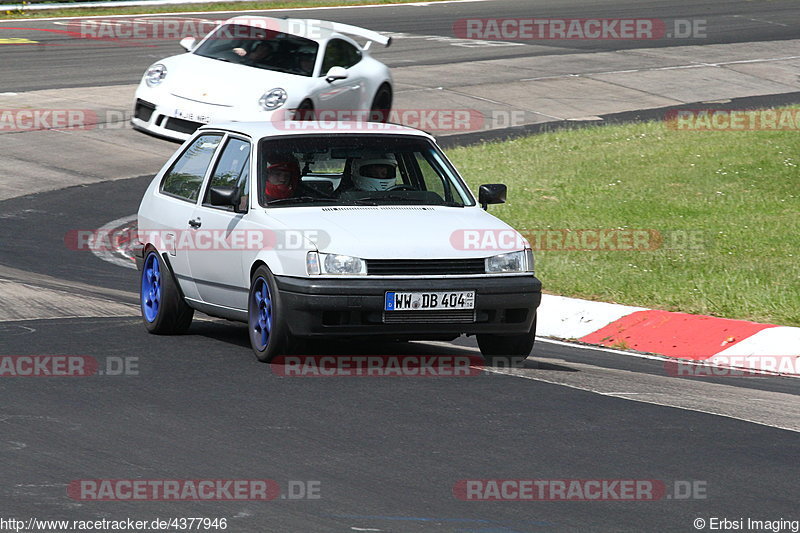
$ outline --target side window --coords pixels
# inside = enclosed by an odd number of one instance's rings
[[[347,63],[344,68],[352,67],[360,61],[362,57],[361,52],[355,47],[349,43],[342,41],[342,45],[346,59]]]
[[[199,136],[178,159],[162,180],[160,191],[167,194],[192,202],[196,201],[199,195],[203,180],[213,155],[220,143],[221,135],[217,134]]]
[[[249,180],[250,142],[245,140],[230,137],[218,159],[205,194],[204,203],[208,203],[209,189],[213,186],[237,188],[240,200],[240,209],[245,210],[248,204],[247,200]]]
[[[349,68],[357,63],[361,60],[361,52],[351,44],[340,39],[332,39],[327,46],[323,60],[321,75],[324,76],[331,67],[338,66]]]

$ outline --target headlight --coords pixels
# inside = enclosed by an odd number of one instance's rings
[[[534,272],[534,263],[533,254],[531,249],[525,249],[527,250],[502,254],[487,258],[485,261],[485,269],[487,273],[503,273],[526,272]]]
[[[366,264],[362,259],[346,255],[336,254],[327,254],[315,252],[307,252],[306,269],[309,275],[329,274],[338,275],[349,275],[366,274]]]
[[[160,84],[167,75],[167,69],[165,65],[158,63],[148,68],[146,72],[144,77],[146,82],[149,87],[154,87]]]
[[[286,101],[288,96],[286,91],[281,88],[273,88],[260,97],[259,103],[264,110],[271,111],[280,108]]]

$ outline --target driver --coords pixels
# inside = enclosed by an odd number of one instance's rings
[[[301,172],[297,159],[291,154],[284,154],[276,153],[270,155],[267,159],[267,164],[265,168],[265,192],[268,200],[288,198],[293,196],[297,190],[300,182]]]
[[[383,158],[377,158],[375,159],[362,159],[353,161],[352,180],[355,189],[361,191],[384,191],[388,190],[396,185],[396,170],[397,164],[393,159]]]
[[[252,50],[248,53],[244,48],[238,47],[233,49],[233,52],[251,64],[265,64],[272,60],[272,47],[266,42],[261,42],[256,44]]]

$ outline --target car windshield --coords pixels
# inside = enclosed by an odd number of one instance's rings
[[[218,27],[193,53],[201,56],[228,62],[245,65],[256,68],[312,77],[319,47],[316,42],[300,37],[267,29],[241,25],[229,24]]]
[[[292,137],[262,139],[259,146],[259,172],[258,179],[259,201],[265,207],[307,206],[312,204],[327,205],[398,205],[462,207],[474,205],[474,199],[455,170],[435,144],[426,138],[409,136],[371,135],[299,135]]]

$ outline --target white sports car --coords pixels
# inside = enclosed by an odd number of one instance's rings
[[[268,17],[241,16],[227,20],[198,43],[189,36],[180,43],[189,52],[160,60],[147,69],[136,92],[134,115],[131,121],[134,128],[176,140],[186,140],[200,125],[223,121],[279,121],[319,118],[322,111],[330,111],[332,120],[365,120],[357,113],[363,113],[368,120],[385,121],[392,104],[393,85],[389,67],[369,56],[369,48],[373,41],[388,47],[392,39],[372,31],[340,23],[306,19],[280,19]],[[348,35],[367,39],[367,44],[362,47]]]

